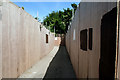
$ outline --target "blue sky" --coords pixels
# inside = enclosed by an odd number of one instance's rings
[[[53,11],[56,11],[63,10],[64,7],[65,9],[68,8],[72,8],[71,5],[73,3],[80,4],[77,2],[13,2],[20,7],[24,7],[24,10],[30,14],[34,17],[38,16],[37,15],[37,11],[38,12],[40,20],[43,21],[43,17],[47,16],[47,15]]]

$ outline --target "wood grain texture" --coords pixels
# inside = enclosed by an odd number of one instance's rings
[[[0,39],[2,39],[2,47],[0,45],[0,49],[2,49],[2,72],[3,78],[16,78],[22,74],[23,72],[31,67],[36,63],[42,58],[45,56],[53,49],[54,45],[54,34],[50,33],[49,35],[49,30],[47,30],[43,25],[40,32],[40,27],[41,23],[40,23],[36,20],[30,15],[22,9],[13,4],[14,3],[9,2],[7,3],[3,3],[3,8],[2,24],[3,24],[1,28],[0,26],[0,29],[2,33],[2,38],[1,37]],[[46,34],[48,34],[48,42],[46,45]]]

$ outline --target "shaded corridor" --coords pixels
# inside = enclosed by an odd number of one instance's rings
[[[70,59],[65,46],[60,46],[60,47],[56,55],[53,59],[52,62],[51,62],[49,67],[44,78],[44,80],[46,80],[50,78],[52,78],[52,80],[58,78],[62,78],[63,79],[68,78],[74,80],[76,80],[76,76],[71,63]]]

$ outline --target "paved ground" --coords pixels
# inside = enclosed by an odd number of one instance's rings
[[[39,61],[39,62],[32,66],[33,67],[27,70],[20,76],[18,77],[21,78],[30,78],[28,80],[32,79],[33,80],[34,78],[38,78],[38,79],[39,80],[41,80],[39,78],[41,78],[41,79],[44,78],[45,75],[48,67],[49,67],[50,62],[52,61],[59,49],[59,46],[55,46],[53,50],[47,55]]]
[[[45,80],[50,78],[54,78],[50,80],[52,80],[56,78],[63,78],[63,79],[67,78],[71,79],[69,78],[75,78],[71,80],[75,80],[76,78],[76,76],[71,63],[70,60],[69,56],[65,47],[64,46],[60,46],[60,47],[56,55],[53,59],[49,66],[45,76],[44,79]]]
[[[64,80],[62,79],[67,80],[64,78],[67,78],[69,80],[76,80],[76,78],[72,65],[70,61],[69,56],[65,47],[63,46],[57,47],[59,46],[55,46],[53,50],[47,55],[37,63],[34,65],[33,65],[31,69],[29,69],[22,74],[19,78],[29,78],[29,80],[32,79],[30,80],[34,80],[34,78],[38,80],[45,78],[44,79],[44,80],[48,79],[49,80],[56,80],[57,77],[57,80]],[[53,79],[50,79],[51,78]]]

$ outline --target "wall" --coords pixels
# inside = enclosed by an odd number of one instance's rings
[[[56,34],[55,42],[55,46],[65,46],[65,34]]]
[[[105,2],[107,3],[100,2],[102,3],[94,2],[96,3],[92,2],[81,2],[79,5],[79,6],[76,11],[75,15],[72,21],[69,29],[66,35],[66,46],[69,54],[75,71],[78,78],[98,78],[99,76],[99,67],[100,51],[100,35],[101,33],[100,34],[101,26],[101,20],[104,14],[105,14],[111,10],[115,7],[116,7],[116,3],[111,3],[113,2],[109,3]],[[80,49],[80,31],[84,30],[85,29],[90,29],[88,28],[93,28],[93,41],[91,42],[93,42],[92,46],[93,44],[93,49],[91,50],[84,51]],[[88,41],[90,39],[87,39],[87,43]],[[74,37],[74,33],[75,31],[75,35]]]
[[[61,42],[61,37],[56,37],[55,40],[55,46],[60,46]]]
[[[2,1],[0,1],[0,80],[2,76],[2,26],[1,28],[2,24]]]
[[[119,6],[118,11],[118,24],[119,28],[118,26],[119,30],[119,35],[118,48],[118,64],[117,69],[118,67],[117,71],[118,73],[117,74],[117,78],[120,79],[120,3],[119,1],[118,8]]]
[[[2,31],[1,30],[0,32],[2,32],[2,71],[3,78],[15,78],[22,74],[22,73],[33,65],[46,55],[53,49],[54,45],[54,34],[50,33],[49,35],[49,32],[43,25],[40,32],[40,27],[41,23],[37,22],[33,17],[23,10],[14,4],[10,2],[4,2],[2,8],[3,6],[2,18]],[[48,34],[49,41],[46,45],[46,34]]]

